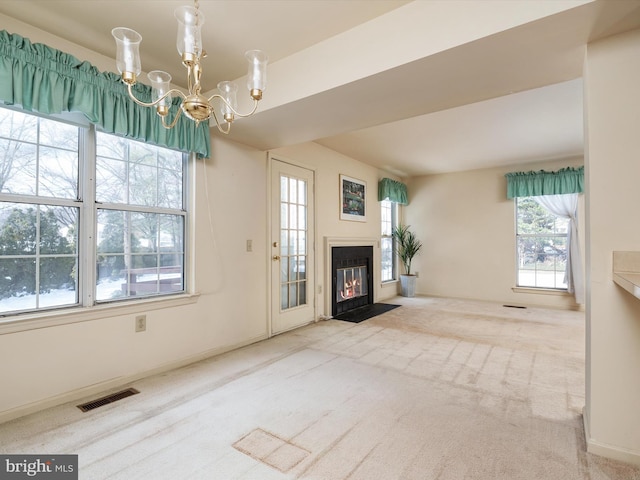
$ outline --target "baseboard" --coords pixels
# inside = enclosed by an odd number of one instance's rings
[[[636,466],[640,466],[640,453],[613,446],[596,441],[591,438],[589,425],[589,421],[585,408],[583,411],[583,418],[586,446],[589,453],[630,464]]]
[[[553,310],[570,311],[585,311],[584,305],[575,304],[557,305],[540,304],[525,302],[515,302],[513,299],[509,300],[499,300],[479,298],[472,297],[431,294],[416,292],[416,297],[446,299],[481,302],[496,304],[517,304],[529,308],[537,308]]]
[[[189,365],[267,339],[268,335],[264,334],[242,342],[229,346],[215,348],[207,351],[178,360],[132,375],[118,377],[47,398],[31,403],[0,412],[0,424],[49,408],[84,399],[100,394],[109,394],[111,390],[117,390],[134,382],[145,378]]]

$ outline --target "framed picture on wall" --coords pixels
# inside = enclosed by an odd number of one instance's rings
[[[360,180],[343,175],[340,175],[340,219],[343,220],[366,222],[366,183]]]

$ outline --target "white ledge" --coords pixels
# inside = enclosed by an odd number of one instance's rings
[[[565,289],[559,289],[536,287],[512,287],[512,291],[515,293],[522,293],[544,295],[567,296],[573,295]]]
[[[0,335],[8,334],[37,329],[53,327],[61,325],[90,321],[108,317],[112,317],[180,306],[197,302],[200,293],[186,293],[182,294],[157,296],[142,298],[136,298],[89,307],[75,307],[56,309],[33,313],[25,314],[8,315],[0,318]]]
[[[617,284],[636,297],[640,299],[640,273],[618,272],[613,272],[613,281]]]
[[[628,292],[640,299],[640,252],[613,251],[613,281]]]

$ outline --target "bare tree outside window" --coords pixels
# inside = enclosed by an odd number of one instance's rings
[[[105,134],[97,133],[97,167],[102,185],[97,186],[97,200],[103,204],[98,210],[98,230],[97,249],[98,255],[97,300],[101,301],[133,296],[150,295],[184,290],[184,243],[185,211],[183,207],[184,157],[182,153]]]
[[[80,205],[78,201],[78,127],[6,109],[0,109],[0,312],[28,310],[56,306],[78,304],[78,233]],[[24,202],[8,201],[23,196]]]
[[[16,110],[0,107],[0,315],[82,304],[89,306],[96,302],[185,291],[184,272],[186,211],[184,200],[186,157],[184,153],[95,131],[93,126],[81,126]],[[95,137],[95,156],[87,154],[80,146]],[[95,238],[95,243],[82,252],[80,239]],[[95,268],[96,285],[87,284],[85,279],[93,277]],[[94,192],[96,197],[82,198],[87,192]]]

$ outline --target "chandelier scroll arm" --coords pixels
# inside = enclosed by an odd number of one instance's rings
[[[259,100],[253,98],[254,104],[252,110],[248,113],[243,114],[237,111],[221,94],[215,94],[208,98],[208,102],[211,104],[213,100],[217,98],[221,100],[233,113],[235,115],[242,118],[252,116],[257,110]]]
[[[168,125],[166,123],[165,119],[167,115],[168,114],[161,115],[162,124],[165,129],[169,129],[173,128],[176,124],[182,113],[182,108],[179,108],[172,122]]]
[[[133,101],[139,105],[146,107],[151,107],[156,106],[162,101],[169,97],[170,95],[175,94],[179,96],[184,100],[188,97],[181,91],[177,89],[172,89],[168,91],[163,95],[156,100],[152,102],[147,103],[137,99],[133,93],[132,88],[134,84],[130,83],[127,83],[129,96]]]
[[[216,113],[212,109],[212,114],[211,116],[214,120],[219,131],[224,134],[229,134],[231,126],[231,124],[227,122],[225,122],[225,124],[226,128],[224,128],[218,119]]]
[[[178,89],[172,89],[154,101],[149,103],[141,101],[134,96],[132,89],[133,85],[132,83],[128,83],[128,92],[131,99],[139,105],[146,107],[151,107],[156,106],[158,110],[158,114],[161,118],[163,127],[166,129],[170,129],[175,126],[182,113],[182,108],[179,108],[174,118],[170,124],[166,124],[166,118],[169,112],[169,107],[162,107],[158,106],[161,102],[169,97],[173,94],[180,96],[183,100],[186,99],[186,95]],[[163,108],[163,113],[159,110]]]

